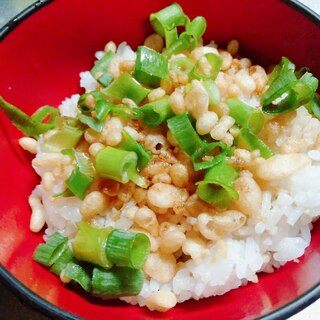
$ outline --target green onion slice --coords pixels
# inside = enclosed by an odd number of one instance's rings
[[[194,45],[194,39],[190,35],[186,33],[182,33],[178,39],[174,42],[172,43],[170,47],[165,50],[162,54],[166,59],[168,59],[173,55],[179,54],[185,50],[189,49],[190,47]]]
[[[77,263],[73,262],[69,262],[63,270],[64,273],[63,276],[72,280],[80,285],[86,292],[90,292],[91,290],[91,276],[89,272],[82,266]]]
[[[145,178],[140,175],[137,171],[138,156],[135,152],[117,149],[109,146],[97,152],[96,159],[96,163],[95,165],[97,174],[103,178],[115,180],[122,183],[126,183],[131,181],[143,188],[147,187],[147,182]]]
[[[105,270],[101,268],[94,268],[92,278],[92,294],[96,296],[113,298],[123,296],[131,296],[138,295],[142,288],[144,281],[144,274],[141,270],[137,269],[133,269],[128,267],[115,267],[109,270]]]
[[[73,252],[74,256],[79,260],[89,262],[101,266],[105,268],[109,268],[114,264],[106,257],[106,247],[107,239],[112,229],[111,227],[103,228],[98,229],[94,227],[83,221],[78,223],[78,230],[72,244]]]
[[[238,138],[237,145],[238,147],[246,149],[250,151],[259,150],[262,157],[266,159],[274,155],[274,152],[260,139],[255,135],[247,128],[244,128],[240,129],[240,134]]]
[[[269,89],[262,95],[260,99],[262,103],[262,109],[265,113],[273,115],[280,115],[294,110],[302,105],[306,105],[313,100],[316,91],[318,87],[318,81],[309,71],[302,74],[305,69],[301,69],[295,73],[294,71],[295,67],[289,59],[283,57],[280,64],[275,67],[269,78]],[[277,101],[278,98],[281,101]]]
[[[203,181],[197,182],[197,186],[196,193],[201,199],[210,204],[222,208],[228,208],[231,204],[232,200],[237,199],[239,196],[237,192],[233,187],[233,183],[238,176],[238,172],[231,166],[225,161],[221,161],[214,166],[207,170]]]
[[[79,123],[77,119],[65,117],[56,117],[56,125],[55,129],[51,130],[50,133],[43,135],[40,141],[40,147],[41,151],[48,152],[59,152],[65,149],[73,148],[77,145],[81,138],[83,134],[83,126]]]
[[[38,139],[41,134],[50,130],[54,128],[56,124],[55,120],[58,116],[59,113],[57,109],[49,106],[44,106],[40,108],[31,116],[29,116],[21,110],[6,101],[0,96],[0,109],[2,109],[12,123],[14,125],[25,135]]]
[[[108,71],[108,70],[110,63],[114,57],[115,54],[111,51],[107,51],[101,59],[96,61],[94,66],[91,70],[90,72],[93,77],[103,86],[105,87],[109,85],[110,84],[112,80],[112,76]]]
[[[129,98],[138,104],[150,93],[150,89],[145,88],[127,72],[124,72],[116,79],[106,88],[102,89],[102,91],[106,96],[120,101],[124,98]]]
[[[169,74],[168,67],[168,63],[166,59],[159,53],[152,49],[145,46],[139,46],[137,50],[137,56],[136,61],[135,68],[132,74],[139,82],[145,85],[152,87],[159,87],[161,79],[168,78]]]
[[[150,15],[150,21],[154,29],[160,36],[165,37],[166,45],[167,48],[171,46],[172,42],[176,40],[178,36],[177,29],[178,26],[184,26],[186,22],[186,17],[181,7],[177,3],[173,3],[173,4],[157,12]]]
[[[170,104],[170,100],[169,96],[167,96],[155,101],[146,104],[139,108],[142,112],[143,116],[142,118],[142,122],[149,127],[153,128],[157,127],[170,117],[174,116],[174,112],[173,114]]]
[[[220,162],[224,160],[228,152],[228,148],[226,144],[221,142],[213,142],[211,143],[205,144],[193,153],[191,157],[191,160],[196,171],[200,170],[207,169],[214,166]],[[219,148],[219,153],[214,155],[210,155],[209,153]]]
[[[292,82],[296,80],[296,77],[294,73],[295,66],[290,60],[285,57],[282,57],[281,63],[276,66],[272,72],[270,76],[268,81],[269,87],[266,92],[262,95],[260,99],[263,106],[269,105],[287,91],[288,87],[291,86]]]
[[[201,56],[199,60],[198,60],[190,74],[191,79],[200,79],[205,80],[210,79],[215,80],[221,68],[222,64],[222,58],[215,54],[210,52]]]
[[[202,147],[204,143],[199,136],[193,127],[187,113],[183,113],[185,114],[177,115],[167,120],[168,127],[174,137],[178,143],[179,147],[184,151],[191,157],[198,149]]]
[[[71,249],[70,249],[69,245],[66,244],[61,251],[59,256],[55,261],[53,265],[51,266],[50,271],[59,276],[60,276],[62,271],[66,268],[67,264],[71,262],[76,262]]]
[[[226,102],[229,108],[229,115],[234,118],[237,124],[241,127],[248,128],[253,134],[260,132],[264,124],[264,116],[263,112],[259,109],[254,108],[248,105],[237,98],[230,98]]]
[[[106,249],[106,254],[108,259],[113,263],[118,266],[124,266],[137,269],[141,268],[145,262],[149,254],[150,248],[150,240],[145,234],[141,233],[136,233],[123,230],[114,229],[110,234],[107,240]]]
[[[131,137],[129,133],[124,130],[122,132],[122,138],[121,142],[117,145],[117,148],[120,149],[128,151],[132,151],[136,153],[138,157],[137,164],[137,169],[141,170],[148,165],[152,158],[152,154],[139,143]]]
[[[187,19],[186,28],[186,33],[194,37],[196,44],[199,42],[206,29],[207,25],[206,19],[205,18],[201,16],[198,16],[191,21],[189,19]]]
[[[85,194],[88,189],[91,185],[93,181],[93,178],[87,175],[82,173],[79,168],[74,168],[70,176],[66,181],[69,190],[76,196],[81,199],[84,199]]]
[[[67,237],[61,235],[60,233],[56,232],[48,238],[46,243],[38,245],[33,255],[33,259],[38,262],[46,266],[50,266],[54,264],[59,258],[64,251],[68,241]]]

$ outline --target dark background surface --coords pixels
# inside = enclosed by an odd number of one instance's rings
[[[43,315],[37,311],[30,308],[27,304],[22,301],[8,289],[5,285],[0,282],[0,319],[3,320],[51,320],[51,319]]]

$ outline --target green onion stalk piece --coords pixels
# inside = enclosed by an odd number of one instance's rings
[[[38,109],[32,116],[28,116],[28,115],[18,108],[7,102],[0,96],[0,109],[2,109],[12,123],[14,125],[25,135],[38,139],[41,134],[49,130],[53,129],[56,125],[55,121],[59,113],[57,109],[49,106],[44,106]],[[47,119],[49,119],[48,121],[42,122]]]
[[[221,99],[221,94],[219,89],[214,80],[210,79],[205,79],[207,80],[203,80],[202,83],[209,96],[209,104],[210,106],[214,106],[219,104]]]
[[[150,89],[145,88],[127,72],[124,72],[116,79],[106,88],[102,89],[102,91],[106,96],[120,101],[124,98],[128,98],[132,100],[138,105],[142,100],[146,98],[150,91]]]
[[[169,68],[171,70],[177,74],[184,74],[189,75],[195,64],[193,60],[187,57],[178,57],[171,62]]]
[[[96,296],[108,298],[113,298],[123,296],[131,296],[138,295],[142,288],[144,281],[144,274],[141,270],[137,269],[133,269],[128,267],[115,267],[109,270],[105,270],[101,268],[94,268],[92,278],[92,294]]]
[[[272,72],[270,76],[268,81],[269,87],[265,92],[260,98],[262,105],[265,106],[269,105],[287,91],[289,85],[291,87],[292,82],[296,81],[296,77],[294,73],[295,65],[288,59],[286,57],[282,57],[281,63],[276,66]]]
[[[83,221],[78,223],[78,230],[72,244],[73,252],[74,256],[79,260],[89,262],[93,264],[98,265],[105,268],[111,268],[113,264],[106,256],[106,249],[107,239],[112,229],[111,227],[103,228],[98,229],[98,228],[93,227],[85,222]]]
[[[238,172],[230,165],[225,161],[221,161],[206,171],[205,175],[204,180],[196,183],[197,185],[196,193],[201,199],[210,204],[220,208],[228,208],[231,204],[232,200],[237,199],[239,196],[237,192],[233,187],[233,183],[238,176]]]
[[[184,51],[190,49],[188,48],[193,47],[195,46],[195,42],[194,38],[190,35],[184,32],[185,33],[182,33],[176,41],[171,44],[171,46],[166,49],[162,54],[166,59],[168,59],[173,55],[179,54],[180,53]]]
[[[136,153],[138,157],[137,164],[137,170],[141,170],[148,165],[152,158],[152,154],[139,143],[131,137],[129,133],[124,130],[122,132],[122,138],[121,142],[117,145],[117,149],[120,149],[128,151],[132,151]]]
[[[275,67],[269,78],[269,87],[265,93],[261,96],[262,110],[266,113],[272,115],[278,115],[290,112],[303,105],[306,105],[314,99],[318,85],[318,81],[310,72],[306,72],[302,75],[302,71],[294,72],[295,68],[291,61],[284,57],[283,57],[280,64]],[[276,99],[280,99],[280,101],[276,103]],[[296,78],[298,74],[299,78]]]
[[[85,153],[76,151],[71,149],[66,149],[61,152],[64,154],[70,155],[75,157],[76,162],[76,166],[73,170],[70,176],[66,181],[68,188],[67,190],[63,192],[60,196],[70,196],[68,191],[70,191],[76,196],[81,199],[83,199],[87,190],[91,185],[94,179],[95,171],[94,167],[88,156]]]
[[[199,149],[203,146],[205,142],[201,140],[201,139],[193,127],[187,113],[182,113],[184,114],[177,115],[167,120],[168,127],[174,137],[178,143],[179,147],[184,151],[190,156],[191,156]]]
[[[66,268],[67,264],[71,262],[76,263],[76,259],[74,258],[73,253],[69,246],[70,245],[65,245],[61,251],[61,252],[58,259],[57,258],[52,266],[51,265],[50,271],[55,274],[59,276],[60,276],[62,271]],[[48,240],[50,238],[49,236]]]
[[[107,240],[106,249],[106,254],[108,259],[113,263],[118,266],[124,266],[137,269],[141,268],[145,262],[149,254],[150,250],[150,241],[148,237],[143,233],[136,233],[123,230],[113,229],[110,234]]]
[[[154,50],[149,48],[145,46],[139,46],[137,50],[137,55],[135,67],[132,74],[140,83],[152,87],[159,87],[161,79],[168,78],[169,74],[168,67],[168,63],[166,59],[159,53]]]
[[[314,97],[308,104],[305,105],[305,106],[309,112],[313,114],[313,115],[319,119],[320,119],[320,102],[318,97],[316,93]]]
[[[69,190],[76,196],[81,199],[84,199],[85,194],[88,189],[91,185],[93,181],[93,178],[87,175],[82,173],[78,167],[74,169],[73,170],[66,182]]]
[[[179,26],[184,26],[186,22],[186,17],[181,7],[177,3],[173,3],[173,4],[157,12],[150,15],[150,21],[155,31],[161,36],[165,38],[166,46],[167,48],[171,46],[173,42],[177,39],[178,35],[177,28]]]
[[[109,146],[97,152],[95,166],[97,174],[102,178],[111,179],[122,183],[126,183],[131,181],[143,188],[147,188],[147,183],[146,179],[137,172],[138,156],[135,152],[131,151],[122,150],[118,149]]]
[[[78,114],[78,119],[83,123],[87,125],[95,131],[100,133],[103,129],[105,124],[105,118],[111,111],[115,106],[115,105],[105,100],[105,96],[101,92],[97,91],[93,91],[89,93],[84,93],[80,98],[78,102],[78,107],[82,114]],[[89,98],[93,98],[95,100],[95,104],[94,109],[88,105]],[[95,118],[91,117],[91,111],[95,111]]]
[[[138,119],[142,118],[142,114],[143,115],[140,109],[135,107],[127,107],[123,105],[119,105],[121,106],[114,106],[111,111],[112,114],[115,114],[127,119]]]
[[[70,279],[75,282],[79,284],[86,292],[90,292],[91,290],[91,272],[88,272],[84,267],[77,263],[73,262],[69,262],[63,270],[63,277]]]
[[[206,144],[205,144],[193,153],[191,157],[191,160],[193,164],[195,171],[207,169],[216,165],[220,162],[224,160],[227,154],[228,150],[228,148],[226,144],[221,142],[214,142]],[[219,149],[219,153],[215,155],[211,156],[209,153],[212,151],[216,150],[217,148]],[[197,161],[200,159],[202,161]]]
[[[146,104],[139,108],[141,109],[143,115],[142,120],[142,122],[147,126],[153,128],[157,127],[170,117],[174,116],[174,112],[173,114],[170,104],[170,100],[169,96],[166,96],[156,101],[154,101]]]
[[[63,253],[67,244],[68,240],[68,238],[64,236],[57,232],[48,238],[46,243],[38,245],[33,255],[33,259],[38,262],[46,266],[52,266],[60,257]]]
[[[264,116],[263,112],[259,109],[254,108],[248,105],[237,98],[231,98],[226,101],[229,108],[229,115],[234,118],[236,122],[240,127],[247,128],[254,134],[259,133],[262,128],[264,124]]]
[[[237,145],[238,147],[246,149],[250,151],[259,150],[260,152],[261,157],[265,158],[265,159],[269,158],[274,155],[274,152],[260,139],[255,135],[247,128],[242,128],[241,130],[240,128],[240,133],[238,138],[237,141]]]
[[[185,32],[190,35],[195,39],[195,42],[197,45],[200,40],[206,29],[207,25],[206,19],[205,18],[201,16],[198,16],[195,18],[190,22],[190,21],[191,20],[187,19],[186,27],[186,31]]]
[[[46,152],[60,152],[65,149],[73,148],[77,145],[81,138],[83,134],[83,130],[82,125],[80,125],[77,119],[65,117],[57,117],[56,120],[56,127],[47,134],[43,135],[40,141],[40,147],[41,151]]]
[[[198,60],[190,74],[191,79],[200,79],[205,80],[210,79],[215,80],[221,68],[222,64],[222,58],[217,55],[213,53],[209,53],[205,54]],[[209,65],[210,69],[208,74],[203,70],[202,65],[204,62],[206,66]]]
[[[104,87],[106,87],[110,84],[112,80],[112,76],[108,71],[108,70],[110,63],[114,57],[115,54],[111,51],[107,51],[101,59],[96,61],[94,66],[91,70],[90,72],[93,77]]]

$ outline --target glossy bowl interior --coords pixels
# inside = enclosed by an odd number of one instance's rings
[[[230,292],[223,296],[184,303],[164,314],[152,313],[146,309],[111,301],[96,300],[73,291],[60,283],[59,279],[31,259],[33,251],[38,243],[42,241],[42,234],[32,234],[28,229],[30,213],[27,198],[38,180],[30,165],[31,156],[19,148],[18,139],[21,135],[0,112],[1,181],[0,186],[0,261],[2,265],[0,272],[2,279],[28,300],[54,317],[69,319],[81,318],[98,320],[115,317],[119,319],[192,319],[210,317],[214,315],[216,319],[253,319],[261,316],[265,319],[284,319],[320,297],[320,224],[316,223],[313,232],[312,243],[298,263],[289,263],[272,274],[261,274],[259,282]],[[38,107],[47,104],[57,106],[64,98],[81,91],[79,87],[79,72],[90,69],[94,60],[94,53],[102,49],[107,41],[112,40],[118,43],[125,40],[135,49],[151,31],[148,19],[150,13],[156,11],[172,2],[167,0],[107,1],[55,0],[34,13],[6,36],[0,44],[0,95],[30,114]],[[204,40],[215,40],[222,48],[231,39],[239,39],[242,54],[265,66],[279,61],[282,56],[287,56],[299,67],[307,65],[319,78],[320,72],[320,23],[316,15],[306,17],[307,11],[298,12],[296,4],[274,0],[263,1],[249,0],[238,1],[230,0],[212,0],[178,1],[189,16],[204,15],[209,23]]]

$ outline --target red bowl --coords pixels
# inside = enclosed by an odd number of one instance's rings
[[[62,286],[58,278],[30,259],[34,249],[42,240],[42,234],[34,234],[29,231],[30,208],[27,203],[27,197],[38,180],[30,165],[31,157],[19,148],[18,140],[21,135],[1,113],[0,118],[1,175],[0,230],[0,274],[5,283],[14,288],[19,295],[52,317],[64,319],[104,319],[110,317],[121,319],[191,319],[211,317],[218,319],[284,319],[302,309],[320,297],[320,223],[315,223],[311,245],[298,263],[288,263],[272,274],[262,275],[258,284],[250,285],[231,291],[223,296],[184,303],[164,314],[150,312],[146,309],[115,302],[105,302],[87,297]],[[90,69],[94,59],[94,53],[103,48],[107,41],[112,40],[118,43],[125,40],[135,48],[151,31],[148,20],[148,15],[173,2],[167,0],[109,1],[101,0],[89,1],[71,0],[41,1],[30,7],[0,31],[0,35],[3,39],[0,52],[0,93],[5,99],[18,106],[30,114],[40,106],[47,104],[56,106],[66,97],[79,91],[79,72]],[[178,0],[190,18],[200,14],[207,18],[208,26],[205,36],[206,41],[213,39],[222,47],[231,39],[239,39],[243,55],[265,66],[279,61],[281,56],[288,56],[298,67],[309,66],[314,74],[320,77],[320,17],[295,1],[268,0],[264,1],[247,0],[239,1],[197,0],[197,2]]]

